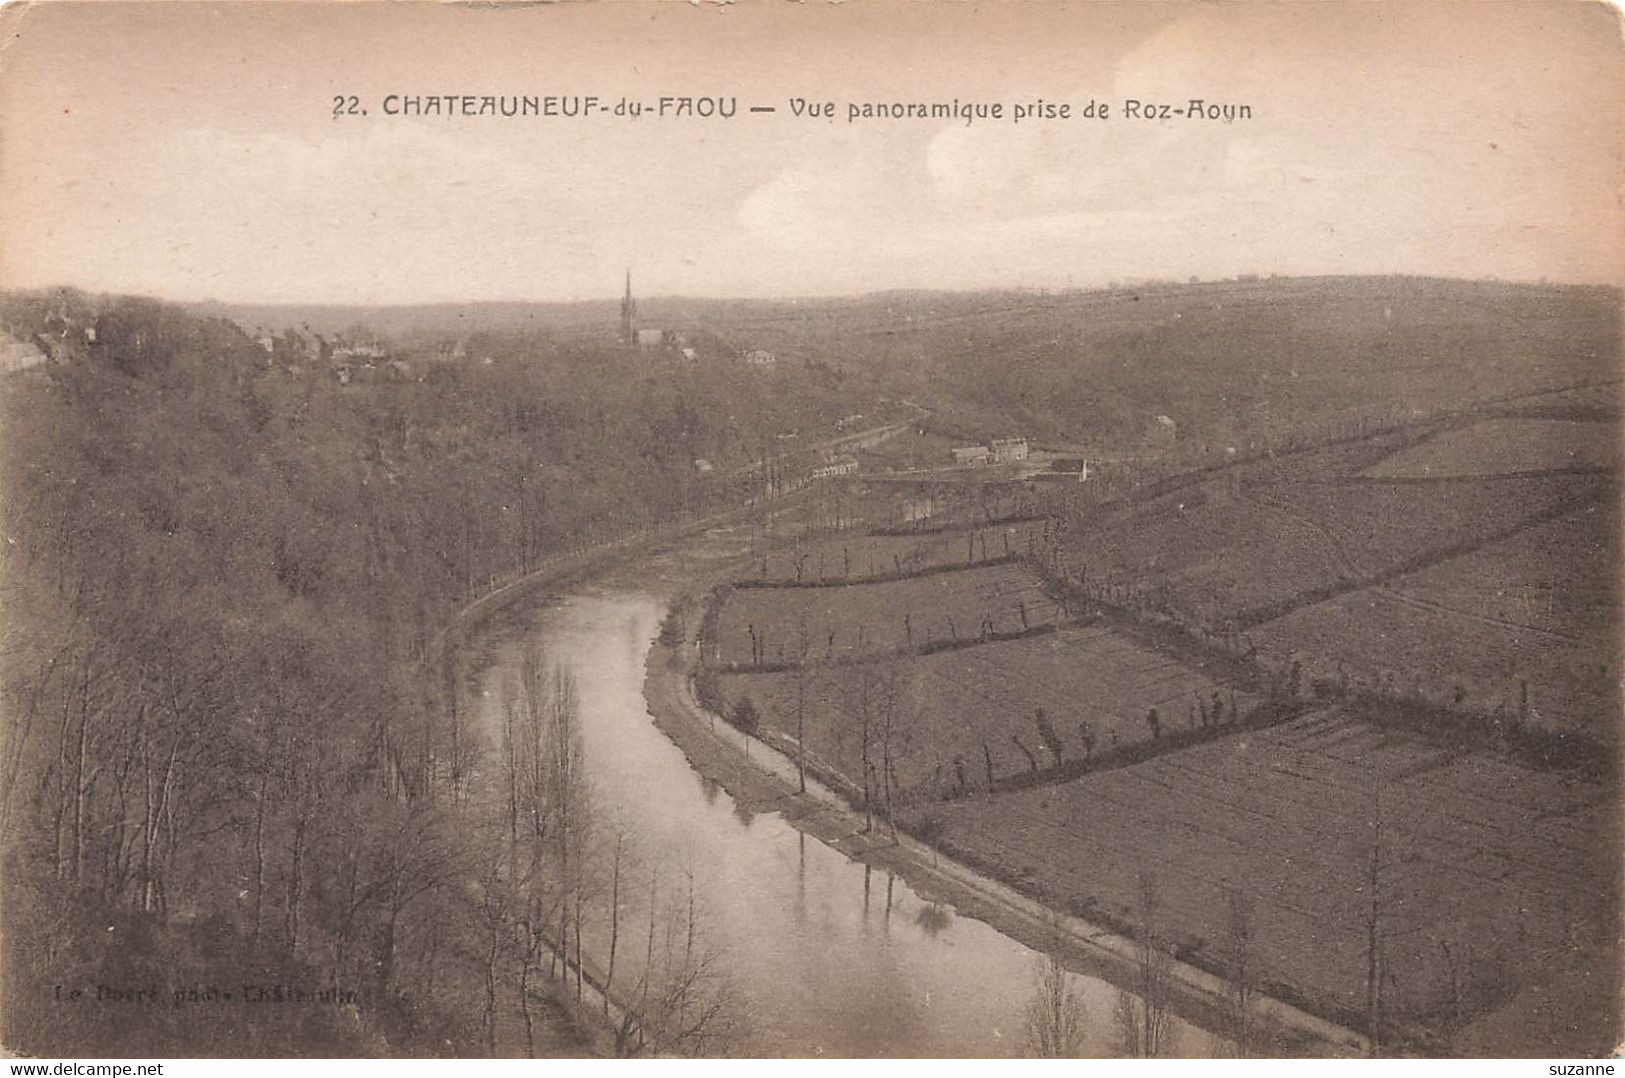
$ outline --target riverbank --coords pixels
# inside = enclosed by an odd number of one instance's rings
[[[526,572],[498,581],[456,609],[429,642],[427,667],[444,672],[447,688],[467,700],[478,694],[479,677],[493,658],[487,642],[509,630],[509,617],[527,618],[528,611],[575,592],[585,590],[628,569],[690,550],[710,531],[735,527],[765,510],[750,504],[665,528],[633,531],[611,541],[549,557]],[[579,961],[550,941],[543,943],[563,967],[560,977],[537,973],[530,995],[539,1058],[612,1058],[645,1051],[635,1008],[608,987],[608,974],[589,956]],[[503,1008],[498,1017],[498,1041],[507,1047],[529,1041],[519,1008]],[[775,498],[767,511],[777,515],[792,511],[804,500],[805,486]]]
[[[1057,950],[1069,969],[1119,987],[1132,986],[1136,976],[1136,946],[1132,940],[1072,916],[1057,916],[1032,897],[949,858],[905,834],[894,840],[879,821],[866,833],[863,814],[851,808],[862,796],[828,765],[809,760],[807,794],[798,793],[793,739],[773,731],[763,731],[773,744],[746,737],[702,708],[693,696],[692,678],[698,619],[675,648],[655,642],[643,656],[643,700],[659,731],[677,747],[695,773],[720,785],[738,805],[752,813],[771,813],[850,860],[898,876],[926,901],[939,902],[1035,951]],[[461,613],[446,641],[460,643],[499,610],[511,604],[617,576],[643,560],[674,552],[682,556],[697,531],[693,525],[674,534],[633,537],[539,571],[481,598]],[[1308,1056],[1359,1055],[1364,1051],[1360,1036],[1274,1000],[1259,1000],[1253,1017],[1274,1030],[1268,1054]],[[1205,971],[1179,963],[1169,992],[1168,1009],[1201,1029],[1224,1029],[1228,1007],[1225,984]],[[663,592],[698,591],[718,571],[715,563],[703,569],[683,556]],[[1096,1012],[1095,1022],[1110,1022],[1110,1014]]]
[[[692,626],[676,647],[655,642],[646,657],[644,696],[657,727],[679,747],[695,770],[722,786],[736,801],[753,812],[770,812],[855,861],[898,875],[922,897],[952,906],[959,914],[976,919],[1035,951],[1057,951],[1068,968],[1119,987],[1131,987],[1136,979],[1137,947],[1133,940],[1078,918],[1055,913],[1007,883],[979,873],[904,833],[894,839],[879,820],[866,832],[864,815],[851,806],[862,796],[848,788],[846,797],[834,791],[849,785],[825,766],[809,767],[806,794],[798,792],[793,740],[779,734],[776,747],[747,737],[698,705],[692,690],[697,632]],[[1344,1056],[1364,1054],[1361,1036],[1277,1000],[1259,999],[1252,1016],[1270,1031],[1269,1055]],[[1226,983],[1202,969],[1175,962],[1167,1008],[1203,1030],[1223,1030],[1229,1009]]]

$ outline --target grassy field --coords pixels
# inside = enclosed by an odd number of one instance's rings
[[[1537,730],[1579,730],[1609,741],[1617,736],[1616,650],[1612,645],[1579,646],[1537,631],[1511,627],[1424,602],[1380,587],[1355,591],[1299,610],[1252,631],[1262,650],[1302,657],[1306,671],[1328,677],[1341,669],[1358,682],[1399,694],[1418,690],[1425,700],[1484,715],[1502,712],[1509,718],[1519,714],[1527,685],[1528,722]]]
[[[1042,709],[1065,762],[1153,740],[1147,712],[1157,708],[1162,736],[1198,726],[1218,695],[1222,715],[1248,711],[1257,700],[1103,628],[1092,626],[888,663],[813,667],[803,679],[807,749],[855,781],[862,773],[862,714],[866,696],[871,715],[871,759],[878,759],[878,726],[889,713],[894,732],[893,753],[898,788],[924,798],[944,797],[986,788],[990,765],[996,782],[1031,771],[1032,765],[1017,738],[1043,769],[1056,765],[1035,718]],[[723,692],[732,701],[749,695],[768,724],[793,737],[796,731],[797,672],[724,676]]]
[[[1617,468],[1620,455],[1618,423],[1582,420],[1497,418],[1440,433],[1418,445],[1392,455],[1369,469],[1366,474],[1378,478],[1445,478],[1525,473],[1565,469]]]
[[[1439,552],[1473,546],[1524,521],[1532,521],[1570,506],[1598,503],[1613,490],[1614,482],[1603,476],[1511,477],[1421,483],[1371,482],[1283,485],[1259,492],[1258,500],[1280,517],[1302,520],[1320,532],[1329,557],[1343,570],[1357,577],[1388,573]]]
[[[1618,737],[1619,613],[1616,594],[1597,583],[1610,579],[1620,551],[1618,505],[1606,501],[1393,580],[1384,586],[1357,590],[1300,608],[1249,633],[1262,650],[1299,657],[1312,676],[1334,676],[1338,670],[1371,684],[1386,682],[1400,693],[1419,689],[1427,699],[1481,714],[1527,712],[1527,721],[1544,730],[1579,730],[1606,742]]]
[[[1607,381],[1529,395],[1506,403],[1499,411],[1511,416],[1605,420],[1620,421],[1622,412],[1621,384],[1616,376]]]
[[[753,331],[838,355],[930,406],[939,431],[1014,432],[1120,461],[1052,499],[1062,513],[1063,574],[1086,595],[1115,601],[1113,623],[1186,656],[1212,654],[1216,631],[1244,667],[1251,647],[1278,677],[1298,658],[1305,693],[1332,681],[1371,691],[1282,725],[1247,730],[1076,777],[1064,767],[1017,791],[1029,769],[1079,759],[1085,721],[1098,754],[1115,740],[1127,758],[1150,737],[1147,709],[1178,734],[1214,686],[1201,670],[1095,627],[888,662],[723,678],[727,696],[751,695],[772,727],[793,733],[797,685],[806,689],[808,748],[847,775],[862,774],[861,713],[899,722],[894,761],[917,823],[929,819],[968,863],[1119,927],[1134,925],[1140,870],[1161,875],[1165,923],[1179,949],[1211,967],[1222,964],[1232,894],[1253,907],[1258,961],[1277,994],[1363,1027],[1372,933],[1381,939],[1384,1011],[1409,1027],[1507,1051],[1550,1051],[1565,1020],[1564,1054],[1576,1054],[1574,1015],[1609,1011],[1617,997],[1618,793],[1582,776],[1609,773],[1619,706],[1619,292],[1423,280],[1324,279],[1145,286],[1063,296],[898,294],[759,316]],[[930,600],[920,591],[832,588],[737,592],[724,615],[724,659],[752,655],[740,615],[778,639],[820,617],[853,654],[860,623],[865,651],[896,645],[903,614]],[[958,535],[942,546],[876,547],[872,559],[824,553],[825,566],[967,560],[980,550]],[[1525,751],[1540,738],[1476,738],[1498,710],[1594,759],[1589,771],[1568,755]],[[998,596],[958,584],[940,594],[961,638]],[[1586,1050],[1612,1050],[1618,1022],[1592,1022]],[[945,448],[918,436],[893,445],[898,461]],[[1172,614],[1180,629],[1130,624],[1143,612]],[[1157,414],[1174,419],[1173,438],[1154,438]],[[931,519],[975,520],[959,503]],[[768,573],[789,580],[796,564],[780,561]]]
[[[708,659],[733,664],[776,664],[800,661],[803,639],[808,660],[827,661],[978,639],[985,633],[1015,633],[1029,627],[1053,623],[1062,615],[1059,606],[1045,593],[1037,578],[1019,565],[1005,564],[940,573],[892,582],[809,588],[748,588],[735,590],[723,605],[718,622],[717,653]]]
[[[1576,505],[1605,503],[1612,492],[1612,479],[1598,474],[1413,482],[1346,479],[1321,482],[1232,482],[1222,477],[1079,523],[1068,534],[1067,564],[1073,575],[1140,587],[1147,600],[1215,628],[1233,619],[1244,626],[1280,616],[1294,607],[1406,571]]]
[[[1266,981],[1321,1009],[1359,1021],[1365,1012],[1372,894],[1378,896],[1386,1013],[1442,1031],[1497,1003],[1508,985],[1551,978],[1580,965],[1598,963],[1598,992],[1618,991],[1612,964],[1618,866],[1607,852],[1617,848],[1617,807],[1613,791],[1554,773],[1523,769],[1488,756],[1451,752],[1322,712],[1273,729],[1234,737],[1046,788],[974,798],[934,807],[951,846],[1050,899],[1124,924],[1138,923],[1138,873],[1154,873],[1162,898],[1162,923],[1183,952],[1214,967],[1233,943],[1226,921],[1233,893],[1252,909],[1256,958]],[[1611,1046],[1612,1029],[1592,1030],[1598,1049]],[[1370,886],[1373,857],[1380,836],[1375,893]]]
[[[1621,514],[1618,502],[1603,500],[1575,512],[1394,581],[1391,586],[1403,593],[1481,617],[1507,622],[1510,627],[1527,627],[1578,643],[1611,644],[1619,631],[1620,612],[1613,590],[1598,585],[1614,578],[1620,559]]]

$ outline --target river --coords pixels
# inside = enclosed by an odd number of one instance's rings
[[[730,1050],[735,1054],[778,1056],[1004,1056],[1022,1052],[1026,1004],[1035,994],[1040,959],[1034,952],[978,921],[921,898],[902,879],[866,867],[792,827],[776,814],[752,814],[692,768],[683,753],[655,726],[644,700],[645,658],[665,611],[667,591],[656,568],[647,577],[606,581],[509,614],[485,633],[486,659],[479,683],[481,713],[492,731],[525,652],[539,649],[547,663],[572,670],[578,682],[585,760],[597,814],[616,813],[636,836],[641,864],[659,864],[668,882],[691,877],[707,940],[721,949],[720,965],[748,1009],[746,1030]],[[1114,990],[1099,980],[1072,975],[1073,987],[1085,1001],[1088,1051],[1110,1055],[1117,1041],[1113,1020]],[[1186,1027],[1179,1047],[1189,1052],[1203,1036]],[[604,932],[586,935],[588,952],[605,950]],[[620,954],[627,955],[627,935],[643,931],[625,925]]]

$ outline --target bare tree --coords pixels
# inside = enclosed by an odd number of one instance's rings
[[[798,792],[806,794],[805,735],[806,700],[809,677],[810,642],[805,615],[798,613],[795,638],[796,656],[794,679],[795,687],[795,713],[797,752]]]
[[[873,831],[875,794],[874,787],[874,768],[871,756],[881,710],[881,678],[875,664],[865,663],[858,666],[854,678],[849,682],[847,713],[857,719],[859,742],[859,752],[865,810],[865,834]]]
[[[896,772],[898,760],[909,748],[913,732],[920,719],[919,714],[906,705],[907,686],[904,682],[901,664],[889,661],[882,664],[881,679],[879,736],[880,740],[882,789],[888,825],[894,842],[897,838],[895,802],[899,784]]]
[[[620,932],[621,897],[623,872],[626,862],[628,830],[624,822],[617,821],[613,828],[613,844],[611,858],[611,877],[609,901],[610,934],[603,988],[603,1005],[605,1016],[608,1017],[610,995],[613,989]]]
[[[1161,925],[1161,898],[1157,880],[1151,872],[1142,869],[1138,878],[1136,901],[1138,916],[1134,992],[1119,992],[1116,1008],[1116,1016],[1125,1053],[1133,1057],[1154,1058],[1165,1052],[1171,1027],[1171,1015],[1167,1008],[1167,991],[1171,961],[1165,949],[1166,943]]]
[[[1366,912],[1366,1019],[1369,1055],[1375,1058],[1381,1055],[1382,1045],[1384,958],[1384,904],[1383,900],[1385,827],[1380,782],[1373,782],[1371,789],[1373,797],[1370,827],[1370,842],[1366,868],[1367,907]]]
[[[504,876],[500,857],[493,856],[488,859],[478,884],[480,927],[482,935],[481,965],[484,983],[484,999],[482,1015],[487,1055],[495,1057],[497,1049],[496,1037],[498,985],[508,939],[510,907],[513,897],[509,882]]]
[[[1074,1058],[1082,1055],[1086,1016],[1084,1002],[1071,986],[1068,972],[1062,963],[1059,951],[1059,927],[1052,915],[1050,927],[1056,938],[1050,950],[1036,959],[1034,993],[1026,1008],[1025,1049],[1028,1055],[1040,1058]]]
[[[1229,888],[1226,897],[1226,943],[1225,974],[1229,989],[1230,1035],[1237,1055],[1244,1058],[1254,1055],[1257,1048],[1253,1009],[1257,992],[1257,981],[1254,903],[1251,893],[1240,888]]]
[[[699,1056],[725,1055],[741,1033],[743,1013],[739,998],[725,974],[722,953],[708,942],[702,909],[694,892],[692,873],[685,873],[685,888],[662,901],[657,870],[651,874],[648,917],[643,966],[628,998],[636,1000],[635,1014],[625,1014],[617,1030],[616,1055]]]

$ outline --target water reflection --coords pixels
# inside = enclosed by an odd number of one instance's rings
[[[492,643],[494,662],[481,678],[486,692],[476,700],[490,731],[499,728],[505,679],[512,680],[526,651],[541,647],[549,662],[567,665],[577,673],[585,763],[598,804],[612,809],[667,879],[692,878],[696,903],[707,911],[710,934],[740,995],[750,1001],[750,1039],[735,1052],[776,1055],[1006,1055],[1018,1052],[1023,1009],[1030,995],[1036,954],[974,919],[956,916],[950,907],[918,898],[906,882],[854,861],[791,827],[776,813],[755,813],[694,772],[683,755],[651,722],[642,695],[645,656],[664,609],[648,596],[581,593],[539,611],[525,630],[506,633]],[[1092,1017],[1090,1051],[1110,1052],[1111,990],[1101,982],[1078,978]],[[607,937],[586,944],[607,947]]]
[[[930,937],[935,938],[949,927],[953,920],[952,911],[939,903],[930,903],[921,907],[916,914],[915,921]]]

